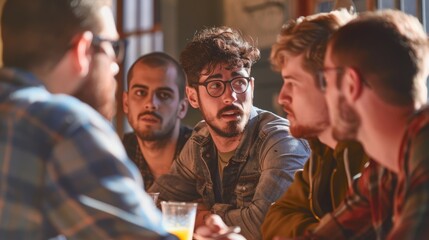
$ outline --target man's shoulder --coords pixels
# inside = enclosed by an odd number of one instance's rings
[[[286,132],[288,136],[289,134],[289,127],[290,125],[288,120],[273,113],[272,112],[256,108],[255,108],[257,115],[252,118],[251,121],[255,121],[255,123],[254,123],[259,130],[266,133],[281,131],[282,131]]]
[[[183,138],[182,140],[186,141],[190,138],[191,134],[192,136],[193,128],[187,125],[181,124],[180,129],[181,138]]]
[[[71,96],[63,94],[52,94],[42,89],[22,89],[23,92],[9,101],[10,106],[16,107],[15,112],[11,115],[20,114],[29,121],[47,130],[60,135],[67,134],[67,131],[81,127],[97,126],[98,128],[109,129],[107,121],[93,109],[86,104]]]

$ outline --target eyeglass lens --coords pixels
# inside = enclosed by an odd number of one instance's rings
[[[324,71],[322,70],[317,73],[317,80],[318,86],[321,91],[325,91],[326,87],[326,80],[324,75]]]
[[[125,49],[125,44],[124,40],[112,40],[104,39],[100,37],[96,36],[94,36],[94,38],[92,42],[92,45],[100,49],[101,50],[102,49],[100,45],[102,41],[103,42],[109,42],[111,45],[115,55],[115,58],[117,62],[121,62],[123,60]]]
[[[224,93],[226,86],[227,83],[230,83],[232,90],[236,93],[242,93],[246,91],[248,87],[249,79],[249,78],[242,77],[238,77],[232,79],[228,81],[216,80],[211,81],[206,84],[206,87],[208,94],[214,97],[218,97],[220,96]]]

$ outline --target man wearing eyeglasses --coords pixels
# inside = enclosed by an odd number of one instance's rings
[[[0,71],[0,239],[48,239],[61,235],[68,239],[176,239],[162,228],[160,213],[143,189],[141,177],[137,169],[127,157],[120,140],[106,119],[89,106],[70,96],[79,92],[85,92],[84,100],[97,109],[103,109],[102,105],[106,102],[106,109],[111,108],[115,85],[114,75],[118,72],[118,63],[122,51],[110,6],[110,0],[82,0],[78,1],[62,0],[12,0],[5,2],[1,24],[4,50],[4,67]]]
[[[88,74],[85,78],[85,87],[79,88],[76,93],[73,94],[75,97],[91,106],[107,119],[111,121],[116,112],[116,96],[115,96],[117,85],[117,81],[105,81],[112,78],[110,76],[110,71],[106,71],[104,59],[99,57],[104,55],[102,54],[96,54],[91,64]],[[106,46],[111,45],[110,54],[114,54],[117,63],[121,63],[125,52],[125,41],[108,39],[95,35],[92,41],[92,46],[95,52],[102,53],[106,50]],[[114,64],[115,72],[120,70],[115,64]],[[99,79],[107,79],[103,81],[99,81]]]
[[[373,159],[356,180],[342,204],[332,213],[326,215],[308,239],[352,239],[365,229],[374,229],[378,239],[429,239],[429,110],[427,106],[427,91],[426,84],[429,71],[429,42],[423,27],[417,18],[397,10],[385,10],[365,13],[338,30],[329,41],[322,71],[324,77],[320,79],[321,89],[325,89],[330,112],[330,117],[334,125],[334,136],[338,139],[356,139],[361,142],[368,155]]]
[[[212,213],[218,214],[227,225],[237,225],[241,227],[243,236],[249,239],[261,239],[260,226],[271,203],[275,201],[291,183],[295,172],[302,167],[309,155],[309,147],[305,141],[293,138],[290,134],[288,121],[272,113],[253,107],[254,78],[250,75],[252,66],[259,58],[259,50],[248,42],[235,30],[225,27],[203,29],[197,33],[181,54],[180,59],[188,78],[187,95],[192,107],[200,109],[204,120],[195,126],[193,134],[184,147],[179,157],[173,164],[171,173],[160,177],[155,183],[153,189],[160,191],[160,198],[165,200],[186,201],[200,201],[202,206],[197,215],[196,226],[201,225],[205,217]]]
[[[283,82],[278,101],[285,111],[291,123],[291,132],[293,136],[305,138],[309,141],[312,151],[310,158],[306,163],[304,170],[297,173],[289,189],[270,207],[262,227],[263,239],[271,239],[276,236],[287,237],[301,236],[304,232],[314,229],[325,214],[333,211],[343,200],[354,176],[361,171],[368,159],[359,143],[352,141],[338,141],[333,138],[327,103],[324,96],[324,92],[318,88],[318,71],[322,68],[328,39],[338,28],[354,17],[344,9],[330,12],[317,14],[292,20],[283,26],[276,42],[273,46],[271,52],[271,61],[273,68],[281,73]]]

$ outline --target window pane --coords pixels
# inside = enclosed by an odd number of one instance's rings
[[[394,9],[395,7],[395,0],[380,0],[379,3],[380,10],[381,9],[388,9],[386,8]]]

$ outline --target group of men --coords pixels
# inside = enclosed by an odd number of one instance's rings
[[[429,110],[423,106],[427,100],[426,80],[429,68],[429,45],[427,36],[417,19],[399,11],[389,10],[364,13],[356,17],[343,10],[309,16],[289,21],[281,30],[270,57],[274,70],[281,72],[283,86],[279,95],[279,103],[287,114],[287,119],[253,106],[254,79],[251,74],[252,65],[260,58],[259,50],[236,30],[226,27],[207,28],[198,32],[181,53],[180,64],[166,53],[156,52],[138,58],[127,73],[127,91],[123,93],[123,108],[134,131],[124,136],[122,143],[107,121],[114,115],[116,79],[124,47],[115,28],[109,0],[14,0],[6,2],[2,18],[3,58],[5,67],[0,70],[0,234],[4,239],[47,239],[59,236],[72,239],[175,239],[162,228],[160,213],[145,191],[160,192],[160,200],[197,201],[199,205],[196,220],[197,231],[208,237],[226,231],[226,225],[240,225],[241,234],[227,234],[224,239],[270,239],[274,238],[343,239],[361,238],[416,239],[428,236],[429,186],[429,157],[425,148],[429,132]],[[199,109],[204,120],[191,129],[181,124],[189,105]]]

